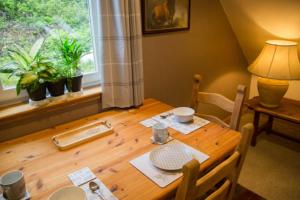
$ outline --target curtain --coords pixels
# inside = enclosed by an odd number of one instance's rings
[[[100,6],[100,15],[101,21],[100,25],[101,53],[101,64],[100,64],[102,95],[102,100],[103,108],[114,107],[118,107],[122,108],[141,105],[144,99],[143,71],[142,48],[142,39],[140,7],[140,0],[99,0]]]

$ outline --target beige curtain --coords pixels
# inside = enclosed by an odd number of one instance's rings
[[[142,39],[140,7],[140,0],[100,0],[100,15],[101,20],[100,27],[100,37],[102,49],[101,54],[101,70],[102,102],[104,108],[113,107],[119,107],[123,108],[133,106],[137,106],[142,104],[144,99],[143,72],[142,47]]]

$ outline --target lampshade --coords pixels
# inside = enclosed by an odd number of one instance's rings
[[[297,42],[288,41],[280,40],[270,40],[265,42],[266,43],[263,49],[260,54],[252,64],[248,67],[248,71],[255,75],[262,77],[271,79],[286,80],[296,80],[300,79],[300,65],[298,57],[297,48]]]

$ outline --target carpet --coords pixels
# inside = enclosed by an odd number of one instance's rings
[[[257,139],[257,145],[254,147],[250,146],[238,181],[239,184],[248,189],[269,200],[300,200],[300,143],[271,134],[269,135],[262,133]],[[242,125],[248,122],[252,122],[253,117],[251,113],[248,113],[243,116],[241,124]],[[279,122],[275,124],[276,128],[282,132],[289,132],[288,129],[283,126],[282,127]],[[300,132],[294,133],[300,135]]]

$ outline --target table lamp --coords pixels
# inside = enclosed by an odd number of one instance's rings
[[[288,89],[289,84],[288,80],[300,80],[300,65],[298,57],[297,48],[297,42],[288,41],[282,40],[268,40],[260,54],[248,68],[248,71],[253,74],[258,76],[257,84],[259,95],[259,101],[262,106],[270,108],[275,108],[279,106],[281,100]]]

